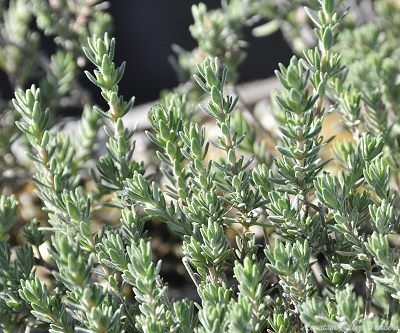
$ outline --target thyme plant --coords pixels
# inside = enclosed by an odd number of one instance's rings
[[[371,7],[376,15],[374,22],[357,21],[348,3],[334,0],[298,1],[222,1],[222,8],[210,11],[202,4],[193,7],[194,23],[190,29],[199,46],[192,52],[180,51],[177,64],[184,84],[163,96],[148,112],[148,147],[155,149],[151,159],[135,154],[137,131],[125,120],[134,103],[133,97],[127,99],[118,92],[126,63],[114,63],[116,42],[105,30],[109,17],[97,1],[68,2],[34,1],[30,4],[17,0],[0,4],[5,10],[1,31],[1,64],[16,90],[11,103],[3,102],[0,151],[7,155],[0,165],[0,328],[5,332],[47,331],[52,332],[300,332],[396,331],[400,328],[399,189],[399,67],[396,29],[400,15],[400,6],[394,1],[375,1]],[[275,71],[282,88],[273,96],[279,133],[269,152],[261,123],[245,116],[254,107],[242,104],[235,88],[239,64],[245,57],[242,28],[274,14],[275,18],[263,31],[278,27],[297,29],[291,13],[303,9],[314,32],[313,40],[304,40],[302,52]],[[192,293],[173,298],[163,271],[163,261],[155,255],[151,229],[165,224],[181,245],[180,260]],[[56,127],[57,109],[65,107],[65,99],[77,102],[83,111],[76,137]],[[84,72],[89,81],[97,87],[104,101],[103,107],[92,104],[88,94],[72,95],[71,89],[80,89],[76,74],[84,56],[95,67]],[[44,214],[25,218],[23,197],[18,190],[19,183],[28,183],[31,177]],[[31,19],[35,17],[38,29],[53,38],[58,48],[47,67],[42,67],[38,34],[29,32]],[[324,127],[331,114],[337,114],[350,139],[345,141],[322,135]],[[97,133],[101,126],[107,137],[104,149],[96,149]],[[30,162],[21,160],[13,146],[25,147]],[[6,38],[14,26],[19,35],[13,42]],[[294,43],[301,34],[286,34]],[[110,210],[116,217],[113,222],[105,216]],[[19,62],[32,51],[30,62]],[[331,148],[330,159],[322,154]],[[20,180],[11,185],[10,177]],[[28,35],[25,46],[19,43]]]

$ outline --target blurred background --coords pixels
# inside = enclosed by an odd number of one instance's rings
[[[174,87],[178,82],[174,71],[167,58],[173,54],[171,45],[176,44],[187,50],[195,48],[195,42],[189,33],[189,27],[193,22],[191,11],[192,4],[196,4],[200,1],[176,0],[149,0],[143,1],[135,0],[129,1],[111,0],[109,11],[113,15],[114,27],[113,34],[117,39],[116,60],[118,64],[125,60],[127,64],[125,75],[120,86],[122,94],[127,97],[136,96],[136,105],[157,99],[161,90]],[[287,63],[291,56],[291,52],[279,31],[266,38],[257,38],[252,36],[250,27],[245,32],[245,38],[249,44],[246,50],[249,55],[240,67],[240,75],[239,82],[247,82],[252,80],[266,78],[272,75],[279,62]],[[220,7],[220,0],[206,0],[201,2],[206,4],[208,8],[215,8]]]

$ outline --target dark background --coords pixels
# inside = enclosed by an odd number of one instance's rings
[[[171,45],[176,43],[187,50],[193,49],[196,45],[190,34],[188,28],[193,22],[191,11],[191,5],[200,1],[178,0],[133,0],[129,1],[115,0],[110,2],[109,10],[113,17],[114,25],[113,34],[117,40],[115,61],[119,64],[125,60],[127,64],[124,78],[120,85],[121,92],[125,97],[136,96],[136,105],[158,98],[160,90],[174,87],[178,83],[174,71],[166,58],[172,54]],[[246,29],[245,38],[249,44],[247,50],[248,56],[240,68],[240,82],[244,82],[268,77],[272,75],[279,62],[287,63],[292,53],[279,32],[267,38],[256,38],[251,35],[251,29]],[[210,8],[219,7],[221,1],[215,0],[202,1]]]
[[[115,61],[118,66],[123,61],[127,62],[124,76],[120,84],[120,91],[126,99],[136,96],[136,105],[157,99],[161,90],[175,87],[178,83],[174,70],[168,61],[168,57],[174,54],[170,45],[176,44],[187,50],[191,50],[197,45],[189,31],[189,27],[193,22],[191,11],[191,6],[200,1],[188,0],[109,0],[110,6],[108,10],[113,18],[112,34],[116,39],[116,46]],[[271,77],[279,62],[287,64],[291,56],[291,51],[279,32],[265,38],[256,38],[252,36],[250,27],[244,33],[248,45],[246,49],[247,57],[240,67],[239,82],[244,82]],[[14,92],[9,85],[7,75],[0,70],[0,92],[3,97],[10,99],[14,96]],[[91,91],[96,104],[102,105],[104,102],[95,86],[82,73],[81,82],[83,86]],[[42,35],[44,48],[51,54],[55,51],[55,44],[48,38]],[[203,0],[209,9],[220,7],[220,0]],[[59,111],[64,115],[79,115],[81,110],[69,109]],[[89,64],[88,69],[92,69]]]

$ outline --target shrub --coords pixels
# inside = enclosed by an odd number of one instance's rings
[[[12,103],[2,103],[0,219],[0,325],[5,333],[44,329],[53,332],[267,332],[327,331],[398,331],[400,294],[399,223],[399,63],[398,35],[400,7],[396,1],[376,1],[370,6],[372,22],[361,20],[355,7],[348,9],[345,2],[331,0],[303,1],[224,0],[222,8],[210,11],[202,4],[193,6],[194,24],[189,28],[199,47],[178,54],[182,84],[162,97],[147,113],[151,129],[146,134],[154,154],[134,155],[137,133],[123,119],[131,110],[135,99],[126,100],[117,89],[126,64],[114,64],[115,40],[106,33],[110,18],[97,1],[70,3],[36,0],[29,4],[16,0],[3,6],[1,65],[16,90]],[[269,33],[280,26],[298,55],[275,72],[281,86],[270,105],[279,129],[279,136],[267,130],[251,106],[243,103],[235,88],[239,65],[245,57],[242,28],[264,19],[269,22],[255,29],[256,34]],[[161,222],[181,240],[182,262],[197,296],[173,299],[164,280],[161,260],[154,259],[148,228]],[[83,109],[78,131],[71,134],[59,128],[57,110],[75,105]],[[99,90],[106,107],[93,106],[90,97],[79,85],[79,67],[85,65],[83,54],[95,68],[84,73]],[[26,194],[20,192],[32,177],[44,215],[26,216]],[[324,138],[322,132],[331,116],[338,114],[349,139]],[[40,33],[53,38],[57,48],[48,65],[42,63],[45,55],[40,48]],[[105,150],[96,144],[99,130],[106,134]],[[111,211],[117,219],[110,222],[105,213]],[[20,157],[21,148],[28,153],[29,161]],[[35,19],[38,31],[32,31],[31,19]],[[14,39],[10,41],[11,31],[17,31]],[[213,137],[211,123],[218,131]],[[308,35],[314,25],[314,37]]]

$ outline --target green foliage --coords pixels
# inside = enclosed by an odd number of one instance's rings
[[[46,331],[53,332],[249,332],[396,331],[400,328],[399,189],[399,64],[398,35],[400,8],[396,1],[375,1],[371,8],[376,17],[374,23],[357,20],[358,14],[344,2],[331,0],[299,1],[223,1],[220,9],[208,11],[203,3],[192,7],[194,22],[190,29],[199,46],[192,52],[181,51],[177,59],[183,85],[164,94],[148,114],[147,148],[153,148],[150,156],[135,156],[137,133],[123,118],[131,111],[135,98],[125,99],[118,91],[126,65],[114,63],[116,43],[106,32],[110,18],[98,1],[73,2],[36,0],[31,3],[16,0],[0,4],[4,11],[0,28],[0,66],[16,90],[14,100],[1,102],[0,153],[6,154],[0,165],[0,329],[5,332]],[[298,53],[285,65],[281,64],[275,74],[282,87],[274,96],[279,135],[270,134],[277,149],[270,149],[262,135],[264,130],[252,113],[254,105],[243,105],[235,89],[238,67],[245,57],[242,30],[257,21],[273,18],[265,26],[256,28],[255,33],[269,33],[280,27]],[[191,292],[173,299],[163,268],[165,263],[156,247],[152,233],[162,222],[181,244],[180,255]],[[58,128],[57,110],[73,105],[82,108],[79,133],[69,133]],[[83,54],[95,68],[84,73],[104,98],[105,108],[95,106],[78,81],[79,68],[84,66]],[[322,136],[325,125],[331,114],[337,114],[351,139],[343,142]],[[22,184],[30,187],[32,178],[44,215],[26,216],[26,198],[20,193]],[[40,32],[54,39],[58,49],[48,60],[40,49]],[[26,148],[28,162],[16,155],[10,144]],[[107,140],[102,150],[96,137],[102,124]],[[314,26],[313,38],[304,40],[301,30]],[[332,156],[325,155],[333,140]],[[32,30],[32,20],[36,20],[37,31]]]
[[[13,195],[8,197],[4,195],[0,195],[0,239],[2,242],[7,241],[9,237],[9,233],[12,227],[14,226],[17,208],[17,204],[18,204]]]

